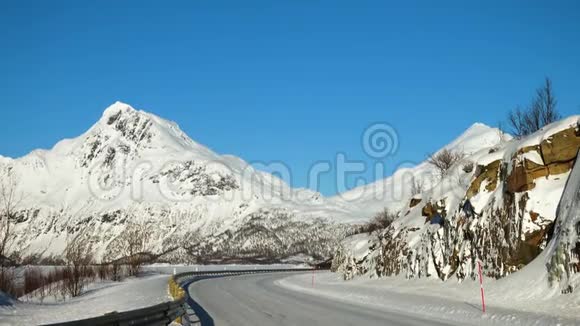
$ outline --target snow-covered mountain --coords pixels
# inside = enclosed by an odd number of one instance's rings
[[[394,211],[400,211],[408,203],[409,197],[421,189],[427,189],[431,188],[440,181],[440,176],[434,166],[425,161],[417,165],[399,168],[393,175],[373,183],[356,188],[336,196],[335,200],[345,200],[354,205],[356,211],[363,216],[370,217],[386,207]],[[503,133],[498,129],[479,123],[475,123],[462,134],[450,143],[439,150],[437,153],[446,150],[463,152],[467,157],[483,149],[491,148],[512,138],[510,135]]]
[[[362,204],[375,210],[381,204],[399,214],[393,224],[377,233],[352,235],[341,243],[333,260],[333,269],[348,278],[358,275],[383,276],[400,274],[410,278],[421,277],[436,277],[442,279],[476,277],[476,261],[482,261],[485,273],[491,277],[499,278],[519,270],[537,257],[552,239],[557,239],[562,253],[552,254],[552,273],[561,279],[569,280],[571,271],[579,271],[577,235],[580,225],[574,226],[578,218],[569,213],[571,207],[577,207],[577,189],[569,190],[559,217],[557,209],[580,146],[580,116],[573,116],[547,126],[535,133],[522,139],[511,139],[481,125],[475,125],[456,141],[448,145],[448,149],[465,151],[467,155],[444,176],[433,178],[433,168],[426,163],[397,173],[381,182],[385,194],[394,190],[402,194],[379,203],[374,203],[370,198]],[[470,218],[462,206],[468,198],[478,216]],[[424,182],[420,188],[412,190],[413,181]],[[396,179],[398,174],[406,174],[407,178]],[[443,217],[442,225],[433,223]],[[555,228],[557,215],[560,220]]]
[[[0,158],[0,166],[5,173],[9,168],[18,178],[18,191],[24,194],[24,200],[19,204],[20,212],[15,222],[16,238],[13,247],[20,255],[57,256],[62,254],[68,239],[82,232],[94,244],[97,259],[116,259],[115,242],[131,224],[145,226],[151,231],[146,248],[149,253],[165,254],[162,258],[176,261],[193,261],[202,256],[206,259],[234,257],[285,259],[297,255],[323,258],[329,255],[337,241],[349,227],[346,223],[353,220],[345,204],[308,190],[291,188],[280,179],[270,174],[258,171],[237,157],[219,155],[190,139],[175,123],[164,120],[152,114],[137,110],[126,104],[117,102],[105,110],[100,120],[81,136],[61,141],[50,150],[37,150],[19,159]]]
[[[218,154],[192,140],[175,124],[149,113],[137,110],[126,104],[117,102],[105,110],[100,120],[79,137],[61,141],[49,150],[38,150],[18,159],[0,157],[0,173],[11,172],[19,178],[18,191],[24,195],[14,222],[15,238],[11,248],[22,256],[61,257],[69,239],[80,234],[92,243],[97,260],[112,260],[123,256],[118,244],[130,227],[139,226],[148,230],[145,251],[162,260],[177,262],[205,262],[243,259],[247,261],[284,261],[288,259],[326,258],[332,255],[341,240],[353,231],[353,224],[364,223],[377,212],[386,207],[399,212],[398,229],[410,234],[407,245],[411,248],[418,246],[424,247],[432,236],[421,214],[428,202],[432,207],[443,208],[452,216],[468,190],[474,192],[475,186],[490,187],[490,181],[481,177],[493,174],[498,160],[508,162],[519,148],[542,142],[542,135],[517,141],[493,128],[476,123],[443,149],[466,152],[467,157],[443,181],[434,168],[426,163],[399,169],[393,176],[330,198],[308,189],[294,189],[277,177],[255,169],[240,158]],[[536,223],[524,223],[526,232],[544,228],[553,220],[555,205],[534,203],[533,197],[526,206],[537,214]],[[565,178],[563,174],[546,181],[538,180],[538,189],[547,189],[542,195],[558,196]],[[488,202],[495,199],[485,191],[476,191],[473,201],[478,210],[496,208]],[[337,257],[341,267],[347,269],[353,266],[346,264],[349,247],[343,245]],[[377,242],[367,236],[360,247],[367,253],[369,245],[377,247]],[[522,156],[529,161],[541,163],[531,150]],[[465,162],[473,162],[477,168],[468,173],[462,171]],[[418,256],[412,256],[421,264],[430,262]],[[562,121],[562,126],[569,126],[575,119]],[[551,134],[563,127],[548,129]],[[411,275],[421,269],[414,266]],[[522,200],[518,192],[516,201]]]

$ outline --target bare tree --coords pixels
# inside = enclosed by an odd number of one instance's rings
[[[12,238],[12,222],[16,216],[17,208],[22,200],[22,196],[18,191],[18,179],[12,169],[8,168],[0,178],[0,255],[2,259],[6,259],[10,241]]]
[[[528,128],[526,127],[525,118],[526,113],[522,111],[522,109],[518,106],[513,110],[508,113],[508,123],[511,129],[511,133],[515,136],[519,138],[528,133]]]
[[[549,78],[545,78],[545,83],[543,87],[538,89],[536,97],[535,106],[537,106],[541,114],[541,120],[544,125],[554,122],[562,118],[556,108],[557,104],[557,100],[554,94],[552,87],[552,83]]]
[[[562,118],[556,108],[557,102],[552,87],[552,83],[550,79],[546,77],[544,85],[536,90],[536,93],[529,107],[524,110],[520,107],[517,107],[508,114],[508,123],[514,136],[519,138],[531,134],[545,126]]]
[[[150,236],[150,230],[148,229],[146,224],[133,223],[129,223],[124,231],[120,235],[118,238],[121,251],[129,266],[129,274],[134,276],[138,274],[143,263],[143,256],[147,250],[148,237]]]
[[[66,274],[63,286],[68,294],[73,297],[80,296],[87,283],[86,279],[92,271],[90,266],[93,261],[92,246],[90,239],[84,230],[67,239],[67,245],[65,251],[65,258],[67,263]]]
[[[13,221],[16,217],[17,209],[22,200],[22,196],[18,189],[18,179],[11,167],[4,170],[0,176],[0,290],[10,293],[13,289],[13,280],[10,271],[8,267],[9,263],[8,253],[10,244],[13,239],[13,230],[12,225]]]
[[[436,153],[429,155],[427,162],[435,167],[441,176],[445,176],[450,171],[448,170],[466,155],[461,151],[453,151],[448,149],[444,149]]]
[[[394,221],[397,217],[397,214],[392,212],[387,208],[384,208],[384,209],[375,215],[372,222],[382,228],[386,228],[390,226]]]

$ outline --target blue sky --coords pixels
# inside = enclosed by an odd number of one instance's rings
[[[375,161],[361,149],[361,136],[365,128],[375,122],[387,122],[397,129],[400,142],[398,154],[385,160],[389,173],[401,162],[420,162],[426,154],[443,146],[476,121],[496,126],[515,105],[526,104],[545,76],[551,76],[563,115],[579,114],[580,101],[580,6],[577,1],[508,1],[407,2],[395,5],[377,1],[180,1],[165,2],[131,1],[3,1],[0,5],[0,155],[18,157],[36,148],[51,148],[59,139],[78,136],[98,120],[104,108],[118,99],[176,122],[195,140],[220,153],[234,154],[250,162],[285,162],[293,170],[292,185],[306,186],[308,169],[315,161],[333,160],[340,151],[350,160]],[[320,191],[330,195],[336,191],[332,174],[324,175]],[[370,173],[362,176],[371,181]]]

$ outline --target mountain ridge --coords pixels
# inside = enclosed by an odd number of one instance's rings
[[[193,140],[174,123],[121,102],[116,102],[104,110],[100,119],[80,136],[60,141],[49,150],[36,150],[20,158],[0,161],[0,168],[10,166],[22,177],[20,189],[26,196],[16,227],[19,233],[16,242],[22,253],[46,256],[61,254],[71,233],[85,232],[95,243],[96,256],[104,259],[109,252],[115,252],[111,246],[129,224],[138,223],[158,226],[149,245],[150,251],[160,253],[170,251],[172,243],[184,243],[179,254],[167,255],[165,259],[179,262],[199,259],[199,253],[194,253],[188,248],[203,247],[204,253],[214,258],[231,257],[232,253],[281,260],[297,254],[320,258],[329,256],[337,242],[355,224],[365,223],[369,217],[388,204],[381,202],[348,201],[338,197],[326,197],[311,189],[293,188],[277,176],[258,170],[239,157],[218,154]],[[472,132],[483,129],[483,125],[474,124]],[[274,243],[273,248],[265,251],[264,243]]]

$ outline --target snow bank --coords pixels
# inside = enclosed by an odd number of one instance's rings
[[[468,281],[461,283],[451,281],[443,282],[436,280],[422,279],[410,280],[400,277],[392,277],[381,279],[368,279],[360,278],[346,283],[335,274],[329,273],[316,273],[315,287],[312,287],[311,275],[305,274],[289,276],[277,282],[277,285],[289,289],[352,304],[383,309],[387,313],[391,311],[409,313],[438,320],[459,322],[464,325],[577,325],[580,321],[580,297],[547,300],[537,296],[532,300],[524,300],[512,297],[513,293],[526,292],[516,286],[506,287],[504,282],[485,279],[487,313],[482,315],[479,287],[479,283],[475,281]]]
[[[50,303],[40,304],[17,302],[12,305],[0,306],[0,325],[33,325],[53,323],[83,319],[99,316],[115,311],[120,312],[143,308],[172,300],[168,292],[168,275],[157,275],[140,278],[128,279],[122,282],[93,283],[84,295],[63,303]]]

